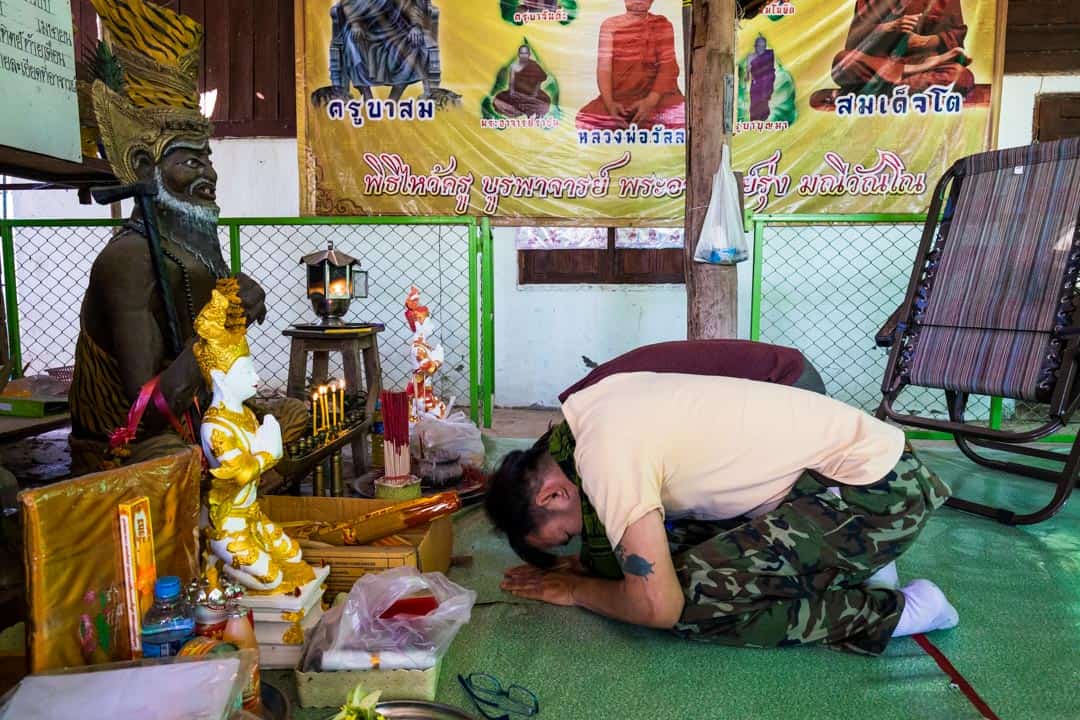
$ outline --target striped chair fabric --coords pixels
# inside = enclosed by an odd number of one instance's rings
[[[1072,325],[1073,295],[1080,255],[1080,138],[974,155],[959,162],[954,168],[959,185],[951,220],[938,238],[936,265],[924,280],[913,326],[908,328],[908,383],[966,393],[1045,402],[1055,380],[1062,347],[1061,331]]]

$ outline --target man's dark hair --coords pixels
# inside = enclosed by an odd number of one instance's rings
[[[511,547],[522,560],[537,567],[551,568],[558,559],[553,555],[527,544],[526,537],[537,528],[544,512],[534,501],[541,483],[540,473],[545,463],[551,461],[548,455],[548,448],[551,429],[529,449],[510,452],[502,460],[490,479],[485,500],[486,512],[497,529],[506,534]]]

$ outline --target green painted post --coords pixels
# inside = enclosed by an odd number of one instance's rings
[[[241,241],[239,221],[235,220],[228,221],[230,244],[231,267],[233,275],[238,275],[241,271]]]
[[[493,397],[495,390],[495,338],[494,315],[495,308],[493,235],[489,218],[485,217],[481,221],[481,235],[483,243],[482,260],[483,277],[481,310],[483,315],[482,338],[484,346],[483,360],[484,394],[484,427],[491,428],[493,420]]]
[[[9,349],[10,355],[13,362],[12,377],[17,378],[22,377],[23,363],[22,365],[17,291],[16,284],[15,256],[12,224],[4,221],[0,226],[0,236],[2,236],[2,254],[3,270]]]
[[[1002,428],[1003,412],[1003,399],[998,397],[991,398],[990,410],[989,427],[996,430]]]
[[[480,363],[480,349],[479,334],[480,316],[478,280],[479,274],[477,265],[480,260],[478,256],[479,251],[479,228],[474,225],[469,228],[469,324],[470,340],[469,344],[470,360],[469,366],[470,406],[470,414],[474,423],[480,423],[480,410],[479,405],[481,392],[479,375]]]
[[[756,216],[753,222],[753,244],[751,304],[750,331],[750,339],[756,341],[760,340],[760,323],[761,315],[763,252],[765,221]]]

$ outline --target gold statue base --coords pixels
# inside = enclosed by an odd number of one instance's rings
[[[266,610],[271,610],[283,612],[298,612],[310,606],[312,597],[317,594],[321,596],[326,579],[331,571],[329,566],[312,567],[315,576],[312,580],[288,594],[267,594],[247,591],[241,604],[255,611]]]

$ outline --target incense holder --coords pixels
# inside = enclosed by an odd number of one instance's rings
[[[409,500],[421,497],[421,479],[412,475],[402,478],[389,478],[383,477],[375,480],[375,499],[392,500]]]
[[[463,475],[463,471],[460,461],[460,454],[435,453],[421,458],[414,457],[411,464],[424,483],[436,488],[443,488],[461,481]]]

